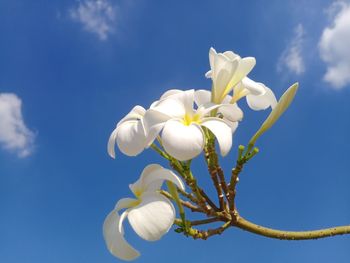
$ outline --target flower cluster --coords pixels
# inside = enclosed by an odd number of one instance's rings
[[[255,65],[255,59],[251,57],[242,58],[230,50],[219,54],[211,47],[209,55],[211,70],[207,72],[206,76],[212,79],[213,87],[211,91],[205,90],[168,90],[146,110],[141,106],[136,106],[119,122],[109,138],[108,151],[111,157],[115,158],[115,152],[114,147],[116,142],[121,152],[129,156],[136,156],[151,145],[159,135],[166,152],[178,160],[183,161],[192,159],[202,152],[205,142],[204,127],[210,130],[215,136],[218,141],[222,155],[225,156],[229,151],[232,145],[232,135],[236,129],[239,121],[243,118],[243,113],[236,103],[245,96],[250,108],[254,110],[263,110],[270,107],[274,108],[277,103],[275,96],[271,90],[263,84],[254,81],[246,77]],[[228,95],[232,90],[234,95]]]
[[[247,76],[256,64],[255,58],[251,57],[242,58],[230,50],[219,54],[212,47],[209,52],[210,70],[204,75],[212,80],[212,90],[168,90],[146,110],[141,106],[135,106],[122,120],[118,122],[108,141],[108,154],[115,159],[115,143],[121,152],[129,156],[135,156],[139,154],[145,149],[151,147],[170,160],[179,174],[180,169],[185,169],[190,160],[201,154],[208,144],[208,140],[216,140],[222,156],[227,156],[232,146],[232,138],[234,133],[243,117],[243,113],[237,104],[245,96],[248,106],[253,110],[263,110],[271,108],[272,112],[259,131],[255,134],[254,141],[273,124],[288,106],[295,94],[296,86],[277,103],[274,93],[262,83],[253,81]],[[177,191],[185,191],[184,185],[180,178],[175,173],[156,164],[151,164],[145,168],[139,180],[129,187],[137,199],[126,198],[119,200],[114,209],[106,218],[103,228],[104,235],[107,246],[112,254],[124,260],[132,260],[140,254],[125,241],[122,226],[123,220],[127,217],[130,224],[137,234],[142,238],[149,241],[157,240],[168,231],[174,222],[176,214],[174,207],[169,198],[175,201],[181,209],[181,204],[177,195]],[[164,181],[168,182],[169,189],[173,190],[168,198],[161,194],[161,188]],[[190,174],[182,177],[188,185],[193,185]],[[182,168],[176,169],[176,163],[180,164]],[[201,197],[199,193],[197,200],[201,203]],[[121,209],[126,209],[120,216],[119,213]],[[179,215],[183,216],[182,210]],[[156,144],[160,145],[161,149]]]

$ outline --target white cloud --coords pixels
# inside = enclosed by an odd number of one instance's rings
[[[342,1],[337,1],[328,8],[328,13],[334,17],[331,24],[324,29],[319,42],[319,49],[321,58],[327,65],[327,69],[323,79],[336,89],[341,89],[350,84],[350,4]]]
[[[33,150],[34,137],[34,133],[27,128],[23,120],[21,109],[22,103],[19,97],[12,93],[0,93],[0,144],[3,148],[12,152],[16,152],[19,157],[25,157],[31,154]]]
[[[70,17],[74,20],[80,22],[85,30],[92,33],[96,34],[100,40],[106,40],[111,33],[115,32],[117,7],[113,5],[107,0],[82,0],[84,1],[79,1],[77,7],[70,10]]]
[[[302,24],[299,24],[295,29],[293,38],[288,45],[281,55],[277,66],[278,71],[282,71],[284,68],[298,75],[299,75],[305,72],[305,67],[304,60],[302,56],[302,50],[304,39],[304,30]]]

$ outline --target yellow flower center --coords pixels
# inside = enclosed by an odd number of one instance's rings
[[[186,113],[182,121],[183,124],[187,126],[192,125],[190,124],[195,123],[199,124],[201,120],[200,119],[200,115],[198,114],[188,114]]]

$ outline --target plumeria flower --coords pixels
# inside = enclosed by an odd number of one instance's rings
[[[246,77],[256,64],[255,58],[249,57],[242,58],[238,55],[231,51],[227,51],[223,53],[217,53],[214,48],[210,48],[209,54],[209,58],[211,70],[206,73],[206,77],[211,78],[213,82],[212,93],[212,102],[217,103],[221,103],[234,87],[245,77]]]
[[[135,106],[117,125],[113,132],[111,134],[108,143],[108,152],[111,157],[115,159],[115,144],[117,144],[121,152],[129,156],[135,156],[142,152],[146,146],[146,135],[143,123],[143,117],[146,111],[143,107],[139,106]]]
[[[270,107],[273,109],[277,105],[277,100],[274,94],[271,89],[267,87],[262,83],[256,82],[252,80],[245,76],[242,81],[237,84],[233,91],[234,95],[232,99],[231,98],[231,103],[236,103],[240,98],[246,97],[246,100],[249,107],[254,110],[264,110]]]
[[[216,109],[221,105],[202,105],[194,110],[194,90],[189,90],[180,92],[172,90],[167,93],[160,101],[152,105],[151,109],[145,114],[144,120],[146,132],[153,135],[148,137],[149,140],[154,140],[154,135],[162,131],[161,136],[162,144],[166,152],[178,160],[183,161],[192,159],[201,153],[205,144],[205,136],[203,127],[209,129],[215,136],[218,141],[221,153],[224,157],[228,153],[232,145],[232,134],[238,126],[237,122],[233,123],[229,123],[221,118],[207,116],[211,111]]]
[[[103,225],[103,233],[106,244],[110,252],[115,256],[124,260],[134,260],[141,254],[131,246],[124,238],[123,222],[127,217],[131,226],[140,237],[148,241],[155,241],[160,239],[171,227],[174,221],[176,212],[172,203],[165,197],[159,193],[162,185],[165,180],[171,182],[180,189],[185,190],[184,185],[180,178],[171,171],[156,164],[151,164],[144,169],[140,177],[135,183],[129,186],[136,198],[124,198],[118,201],[115,207],[106,218]],[[120,216],[119,213],[121,209],[126,209]]]

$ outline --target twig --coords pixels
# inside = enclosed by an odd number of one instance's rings
[[[190,209],[191,209],[192,212],[202,212],[204,211],[200,208],[196,206],[189,202],[185,201],[184,201],[180,199],[181,204],[186,207]],[[160,193],[166,197],[172,200],[174,200],[174,199],[171,194],[164,190],[160,190]]]

